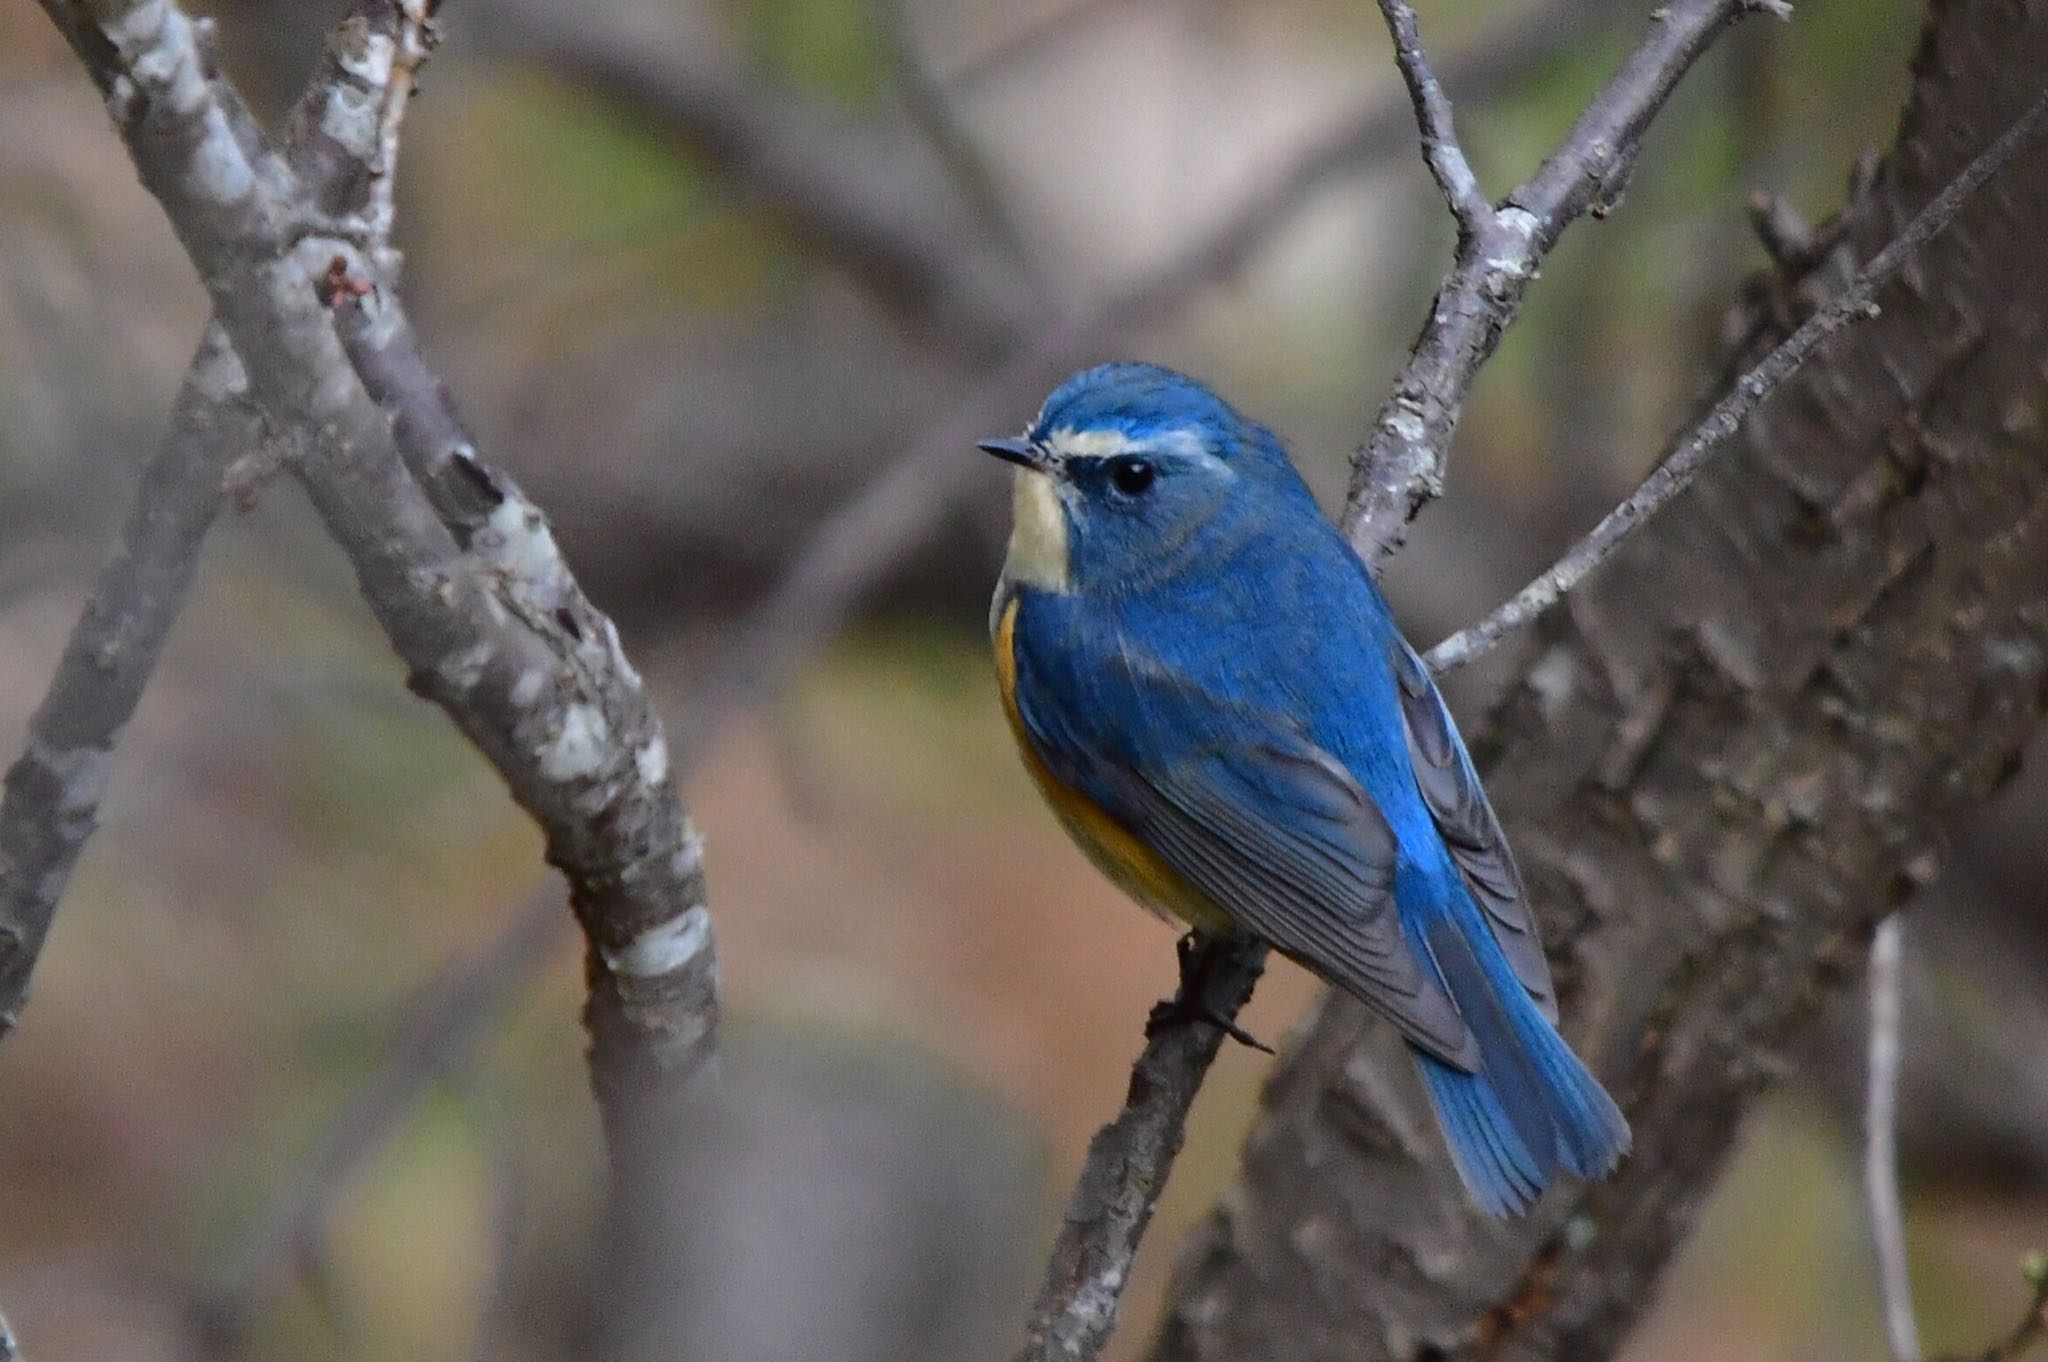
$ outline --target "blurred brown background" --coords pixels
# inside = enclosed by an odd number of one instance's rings
[[[967,396],[1007,340],[1146,274],[1352,111],[1399,96],[1373,16],[1339,0],[628,0],[554,10],[525,0],[455,0],[407,134],[399,205],[411,311],[476,429],[556,519],[571,562],[620,624],[674,723],[816,525]],[[415,1006],[522,914],[538,888],[539,839],[443,719],[416,700],[289,485],[223,527],[123,754],[103,828],[68,898],[21,1031],[0,1048],[0,1302],[33,1358],[564,1356],[580,1340],[601,1157],[580,1054],[578,970],[566,923],[510,951],[499,1010],[338,1182],[323,1233],[272,1232],[362,1088],[444,1018]],[[1006,478],[986,467],[873,586],[853,627],[783,686],[751,685],[733,718],[702,739],[687,798],[707,834],[728,1005],[724,1069],[737,1114],[691,1155],[719,1173],[700,1228],[718,1268],[687,1302],[707,1357],[970,1358],[1005,1351],[1089,1132],[1115,1108],[1146,1009],[1173,981],[1172,937],[1089,870],[1038,806],[1009,748],[980,637],[1002,538]],[[1567,238],[1468,409],[1450,487],[1389,573],[1389,590],[1419,641],[1469,621],[1548,560],[1639,476],[1714,372],[1722,315],[1762,257],[1745,206],[1759,188],[1821,218],[1861,151],[1889,140],[1922,10],[1904,0],[1803,0],[1794,24],[1742,26],[1711,54],[1654,130],[1623,212]],[[203,295],[69,56],[30,5],[0,11],[0,734],[18,733],[43,686],[204,318]],[[2040,898],[2048,846],[2040,777],[2020,778],[1913,914],[1906,1126],[1912,1250],[1932,1346],[1978,1343],[2017,1308],[2020,1251],[2048,1240],[2048,949]],[[1443,265],[1446,231],[1404,120],[1283,213],[1241,268],[1202,280],[1101,351],[1189,367],[1281,431],[1321,489],[1334,491]],[[1634,1351],[1642,1359],[1868,1359],[1882,1352],[1855,1174],[1856,1015],[1849,1008],[1826,1050],[1767,1107]],[[1483,179],[1496,189],[1529,166],[1611,66],[1638,17],[1615,3],[1456,0],[1423,15],[1434,50],[1474,58],[1449,87]],[[1231,1048],[1204,1093],[1118,1346],[1140,1352],[1178,1233],[1226,1187],[1266,1061]],[[730,128],[767,118],[948,252],[939,294],[786,197]],[[231,73],[271,113],[289,101],[337,7],[255,0],[216,6]],[[1276,965],[1247,1021],[1276,1039],[1315,996],[1306,976]],[[1452,694],[1468,716],[1486,703],[1483,667]],[[1022,424],[1024,403],[986,412],[989,434]]]

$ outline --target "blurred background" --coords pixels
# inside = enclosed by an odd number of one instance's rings
[[[679,1300],[707,1358],[955,1359],[1007,1353],[1089,1133],[1116,1109],[1147,1008],[1174,983],[1173,937],[1087,868],[1039,806],[1011,751],[986,658],[982,622],[1005,531],[1007,480],[966,438],[1015,430],[1068,367],[1123,356],[1188,367],[1275,427],[1330,497],[1420,319],[1450,243],[1374,13],[1347,0],[458,0],[408,123],[399,198],[410,310],[480,437],[555,517],[571,562],[621,627],[676,732],[709,862],[725,975],[727,1120],[687,1156],[716,1190],[695,1215],[704,1265]],[[533,831],[438,713],[418,702],[291,485],[227,520],[122,754],[104,822],[64,906],[22,1028],[0,1048],[0,1303],[34,1359],[561,1357],[586,1337],[601,1154],[581,1056],[579,959]],[[1569,234],[1466,412],[1448,496],[1423,518],[1387,584],[1418,642],[1470,621],[1546,562],[1640,475],[1719,371],[1726,311],[1767,258],[1749,221],[1753,190],[1823,219],[1862,154],[1891,140],[1922,10],[1906,0],[1802,0],[1795,23],[1744,25],[1710,54],[1653,131],[1623,212]],[[0,735],[17,734],[40,695],[205,318],[202,294],[81,74],[33,5],[0,11]],[[2017,1313],[2021,1251],[2048,1240],[2047,785],[2022,775],[1912,913],[1905,1140],[1912,1253],[1931,1347],[1980,1345]],[[1812,1061],[1766,1104],[1632,1352],[1641,1359],[1869,1359],[1883,1352],[1856,1179],[1860,1001],[1847,998]],[[1422,16],[1483,181],[1497,194],[1529,169],[1637,35],[1640,6],[1601,0],[1442,0]],[[1233,1046],[1209,1081],[1146,1253],[1117,1356],[1141,1352],[1181,1232],[1227,1185],[1267,1061]],[[266,115],[288,106],[339,4],[221,0],[223,61]],[[1277,1041],[1316,996],[1299,970],[1276,964],[1247,1023]],[[1506,661],[1459,676],[1452,701],[1474,723]]]

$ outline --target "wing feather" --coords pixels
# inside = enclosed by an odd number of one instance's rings
[[[1518,979],[1550,1021],[1558,1020],[1554,987],[1523,881],[1510,849],[1450,715],[1421,658],[1404,642],[1399,642],[1392,657],[1411,761],[1417,785],[1447,846]]]
[[[1278,716],[1219,698],[1122,650],[1089,660],[1084,677],[1067,674],[1049,685],[1021,645],[1015,696],[1027,732],[1049,768],[1096,802],[1233,920],[1387,1017],[1418,1047],[1468,1072],[1478,1066],[1478,1045],[1445,991],[1424,969],[1403,935],[1394,900],[1397,842],[1383,815],[1350,771]]]

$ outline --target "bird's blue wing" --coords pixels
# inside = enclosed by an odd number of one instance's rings
[[[1415,1046],[1464,1071],[1479,1064],[1478,1045],[1447,994],[1421,964],[1404,936],[1394,901],[1397,841],[1384,816],[1345,766],[1280,716],[1215,696],[1123,645],[1088,647],[1064,638],[1056,650],[1033,649],[1028,631],[1019,631],[1014,702],[1037,753],[1059,780],[1090,798],[1233,920],[1389,1018]]]
[[[1392,659],[1415,781],[1443,839],[1518,979],[1550,1022],[1558,1019],[1554,988],[1523,882],[1511,851],[1451,717],[1421,658],[1403,641],[1395,640]]]

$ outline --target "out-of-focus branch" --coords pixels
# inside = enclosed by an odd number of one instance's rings
[[[950,407],[863,489],[823,520],[779,579],[739,627],[733,645],[710,671],[677,732],[678,753],[698,751],[740,705],[757,704],[830,639],[867,590],[918,544],[988,471],[966,453],[973,441],[1020,419],[1064,370],[1101,355],[1119,337],[1135,333],[1242,266],[1325,187],[1369,164],[1409,153],[1415,143],[1406,99],[1390,90],[1313,139],[1196,238],[1119,292],[1084,310],[1030,321],[1021,344]],[[1492,89],[1511,82],[1584,39],[1587,18],[1625,7],[1613,0],[1584,4],[1555,0],[1525,10],[1440,65],[1442,80],[1456,87]]]
[[[1461,237],[1456,261],[1440,288],[1418,339],[1355,462],[1342,525],[1355,548],[1375,572],[1401,544],[1413,515],[1441,491],[1448,451],[1471,382],[1521,308],[1523,296],[1541,261],[1570,224],[1588,211],[1602,217],[1618,202],[1633,168],[1641,136],[1685,73],[1728,24],[1754,9],[1784,10],[1779,0],[1680,0],[1653,12],[1650,31],[1530,179],[1509,194],[1496,212],[1460,214]],[[1429,121],[1424,122],[1425,147],[1432,145]]]
[[[560,943],[566,926],[561,890],[552,883],[519,906],[499,934],[472,955],[452,963],[424,989],[403,1018],[382,1062],[331,1123],[317,1148],[275,1198],[218,1289],[206,1293],[200,1326],[216,1352],[232,1355],[251,1322],[297,1274],[321,1259],[329,1216],[348,1182],[400,1126],[419,1096],[464,1063],[511,996],[542,967]]]
[[[519,1302],[520,1249],[531,1211],[526,1192],[519,1139],[511,1115],[493,1093],[481,1093],[488,1173],[487,1224],[491,1261],[478,1301],[469,1352],[470,1362],[493,1362],[508,1352],[504,1336]],[[550,915],[559,922],[559,909]]]
[[[1013,319],[1031,312],[1024,277],[983,228],[907,130],[857,126],[750,71],[706,16],[632,0],[565,6],[546,0],[493,0],[478,38],[542,58],[550,72],[585,82],[616,101],[652,114],[656,122],[685,140],[716,172],[778,216],[817,251],[861,281],[880,299],[935,331],[943,341],[988,354],[1009,343]]]
[[[1126,5],[1132,0],[1068,0],[1063,4],[1047,8],[1041,13],[1023,20],[1016,28],[991,40],[987,46],[957,62],[942,75],[946,84],[956,88],[971,87],[1005,72],[1023,69],[1038,57],[1082,32],[1093,22]]]
[[[373,281],[377,275],[350,239],[329,235],[282,191],[290,180],[232,131],[246,119],[239,100],[204,61],[193,25],[169,0],[117,0],[87,8],[73,0],[42,0],[107,98],[144,185],[159,199],[205,284],[260,403],[276,423],[320,434],[319,455],[290,465],[328,529],[353,562],[361,592],[409,670],[412,689],[439,704],[489,760],[547,836],[549,860],[565,873],[587,940],[592,1075],[615,1161],[646,1119],[676,1095],[710,1047],[716,1011],[715,957],[703,882],[701,841],[683,818],[658,721],[609,621],[583,601],[537,509],[474,456],[449,461],[493,507],[469,549],[395,452],[393,440],[431,445],[454,427],[439,386],[423,371],[393,303],[382,299],[368,344],[398,381],[375,401],[365,389],[379,371],[365,362],[360,382],[312,285],[324,262],[341,257],[347,281]],[[329,119],[330,131],[369,144],[375,124]]]
[[[134,503],[29,728],[26,750],[9,770],[0,809],[0,1038],[15,1025],[35,963],[73,869],[93,829],[118,740],[134,713],[190,585],[234,461],[258,455],[268,437],[238,360],[217,324],[202,337],[175,402],[170,428],[143,470]],[[428,42],[420,20],[396,3],[361,0],[331,38],[289,125],[284,159],[307,199],[329,218],[356,222],[369,249],[383,252],[391,224],[390,187],[407,91]],[[346,145],[326,130],[326,111],[339,107],[366,111],[376,130],[369,142]],[[393,60],[373,64],[360,58],[372,43],[391,44]]]
[[[1099,1355],[1111,1336],[1139,1245],[1183,1141],[1186,1117],[1226,1034],[1219,1027],[1197,1020],[1148,1028],[1148,1039],[1133,1069],[1123,1111],[1091,1139],[1081,1177],[1071,1197],[1039,1292],[1030,1312],[1025,1343],[1016,1362],[1084,1362]],[[1229,940],[1198,941],[1185,965],[1176,1010],[1193,1017],[1234,1017],[1248,1001],[1266,962],[1263,945]]]
[[[1043,289],[1048,283],[1006,202],[995,173],[980,145],[962,122],[953,93],[937,80],[919,48],[906,0],[878,0],[896,83],[905,111],[980,222],[986,234],[1020,265],[1033,289]]]
[[[1897,1156],[1897,1102],[1900,1065],[1904,918],[1896,912],[1878,924],[1873,936],[1869,976],[1869,1025],[1864,1122],[1864,1179],[1887,1338],[1893,1362],[1920,1362],[1922,1354],[1912,1297]]]
[[[1713,452],[1727,441],[1766,397],[1801,367],[1832,334],[1873,314],[1873,298],[1921,248],[1952,221],[1971,195],[2048,128],[2048,95],[2044,95],[1930,201],[1883,250],[1862,268],[1844,291],[1815,312],[1761,361],[1741,376],[1642,484],[1552,565],[1486,618],[1440,642],[1425,658],[1436,672],[1450,671],[1480,656],[1556,602],[1613,553],[1629,535],[1689,486]]]

